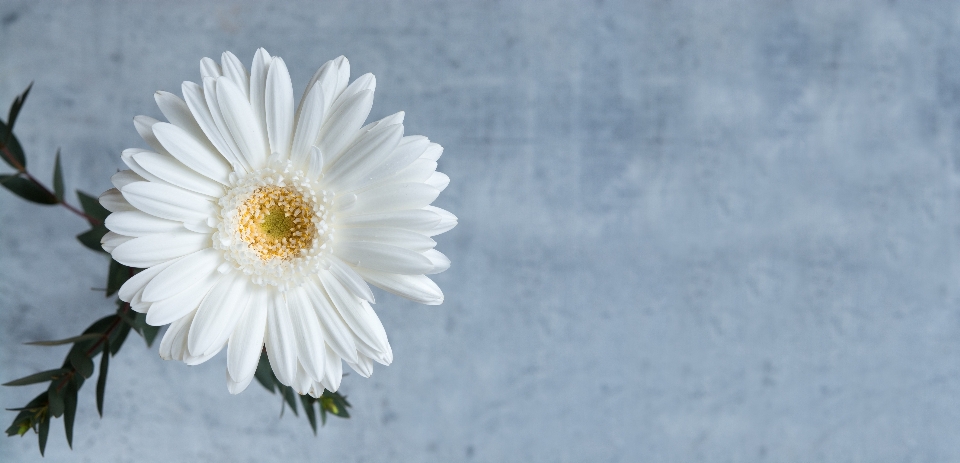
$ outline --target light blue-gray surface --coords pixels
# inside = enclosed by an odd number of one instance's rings
[[[436,204],[457,213],[461,224],[437,241],[454,266],[436,278],[447,297],[442,307],[424,307],[378,292],[378,308],[397,360],[368,379],[348,375],[341,387],[354,405],[351,420],[332,419],[314,438],[304,417],[279,416],[279,399],[255,385],[237,397],[225,391],[223,355],[199,367],[164,361],[133,337],[111,364],[104,418],[97,418],[92,382],[81,391],[74,450],[67,449],[60,419],[53,424],[46,461],[738,461],[960,461],[960,221],[960,6],[954,2],[505,1],[501,2],[209,2],[38,2],[17,0],[0,2],[0,103],[5,104],[33,79],[35,86],[17,126],[33,171],[47,179],[56,147],[62,147],[67,186],[97,193],[107,188],[122,149],[142,146],[130,121],[137,113],[160,117],[152,94],[199,78],[199,58],[233,50],[247,63],[260,45],[287,61],[298,93],[320,63],[345,53],[356,75],[373,71],[379,83],[371,120],[404,109],[408,134],[424,134],[447,148],[439,166],[453,180]],[[56,366],[67,349],[22,346],[25,341],[71,336],[112,307],[90,287],[103,287],[106,260],[80,248],[73,238],[85,225],[63,209],[40,209],[0,191],[0,371],[3,381]],[[39,461],[35,436],[0,438],[0,461]],[[20,407],[40,389],[0,388],[1,407]]]

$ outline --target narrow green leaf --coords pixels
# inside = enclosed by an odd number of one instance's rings
[[[116,293],[119,289],[132,275],[131,268],[111,259],[108,275],[106,290],[106,296],[109,297]]]
[[[74,422],[76,413],[77,403],[77,394],[78,390],[76,385],[72,382],[68,382],[64,389],[64,399],[65,403],[64,418],[64,426],[67,440],[70,447],[72,450],[72,442]]]
[[[64,411],[64,399],[61,391],[58,390],[56,382],[52,382],[47,391],[50,415],[54,417],[60,417]]]
[[[23,343],[27,345],[46,346],[53,346],[73,343],[81,341],[91,340],[99,338],[102,335],[98,333],[90,333],[59,340],[47,341],[38,341]]]
[[[57,203],[57,198],[28,179],[17,175],[4,174],[0,176],[0,184],[15,194],[28,201],[40,204],[52,205]]]
[[[82,351],[74,348],[70,353],[69,359],[71,363],[77,371],[81,375],[85,378],[89,378],[94,373],[94,365],[92,360]]]
[[[110,342],[111,350],[111,355],[115,355],[120,349],[131,330],[130,325],[123,322],[115,331],[116,335],[114,339]]]
[[[298,410],[296,404],[296,397],[297,395],[293,388],[288,386],[280,386],[283,396],[283,397],[287,404],[292,410],[295,415],[298,416]]]
[[[142,329],[142,334],[147,345],[147,347],[151,347],[159,331],[160,327],[147,325]]]
[[[108,230],[103,226],[96,226],[85,232],[77,235],[77,239],[85,246],[90,249],[96,251],[106,253],[101,244],[101,240]]]
[[[321,396],[320,401],[322,408],[337,416],[344,418],[349,418],[349,414],[347,410],[350,406],[345,397],[338,392],[331,392],[325,390]]]
[[[67,370],[63,368],[49,370],[37,373],[12,381],[3,384],[3,386],[20,386],[34,384],[51,380],[60,375],[64,374]]]
[[[32,81],[25,90],[19,95],[15,99],[12,104],[8,113],[7,125],[12,132],[19,113],[32,87],[33,83]]]
[[[38,443],[40,452],[42,457],[44,455],[45,447],[48,439],[49,429],[51,418],[49,415],[41,417],[39,425],[38,436]]]
[[[304,409],[314,434],[317,435],[317,424],[316,413],[314,408],[314,404],[316,400],[308,395],[304,395],[300,397]]]
[[[55,164],[53,180],[54,192],[56,198],[58,202],[63,202],[64,193],[64,189],[62,169],[60,158],[60,149],[58,148],[55,159]]]
[[[96,390],[96,400],[98,412],[102,419],[103,411],[103,404],[109,359],[109,344],[105,343],[104,350],[101,358],[100,369]]]
[[[84,212],[90,217],[99,221],[99,222],[90,221],[91,225],[95,226],[102,225],[103,221],[111,213],[100,204],[97,198],[87,194],[77,189],[77,194]]]
[[[261,385],[272,393],[275,393],[277,380],[274,375],[265,352],[262,352],[255,374],[255,378]]]
[[[24,171],[26,164],[25,157],[21,146],[18,140],[9,127],[4,122],[0,121],[0,155],[7,164],[21,172]]]

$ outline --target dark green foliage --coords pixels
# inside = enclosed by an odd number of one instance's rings
[[[60,158],[60,151],[58,148],[55,159],[55,165],[53,177],[54,193],[57,202],[63,202],[64,194],[64,189],[62,169]]]
[[[100,370],[96,390],[96,400],[98,413],[102,418],[103,414],[103,405],[105,389],[110,353],[107,340],[104,347],[103,353],[101,357]]]
[[[13,193],[28,201],[40,204],[51,205],[58,203],[57,198],[27,178],[18,174],[4,174],[0,176],[0,184]]]
[[[102,225],[103,221],[111,213],[100,204],[97,198],[78,190],[77,189],[77,194],[84,212],[86,214],[91,218],[97,221],[90,220],[92,226]]]
[[[106,296],[109,297],[116,293],[119,289],[133,274],[133,269],[111,259],[108,274],[106,289]]]
[[[24,103],[32,87],[33,83],[32,81],[25,90],[19,95],[15,99],[11,105],[8,113],[7,126],[9,131],[13,130],[15,122]]]

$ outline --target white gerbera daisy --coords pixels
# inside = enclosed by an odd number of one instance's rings
[[[456,217],[430,204],[449,183],[449,177],[435,171],[442,148],[422,136],[403,136],[403,112],[362,127],[372,105],[376,78],[367,73],[349,85],[349,64],[344,56],[325,63],[312,78],[297,107],[285,62],[261,49],[255,54],[250,74],[233,54],[224,52],[220,65],[206,57],[201,62],[202,85],[187,81],[182,85],[183,98],[157,91],[156,100],[168,123],[138,115],[134,126],[152,150],[128,149],[121,156],[130,169],[113,175],[114,188],[101,195],[100,202],[111,212],[102,246],[121,264],[144,269],[124,284],[118,295],[155,326],[170,324],[160,344],[160,356],[193,365],[204,362],[228,346],[228,391],[239,394],[252,380],[264,344],[276,378],[303,394],[318,396],[325,390],[337,391],[342,375],[341,358],[364,378],[372,374],[372,362],[390,365],[393,354],[383,327],[370,304],[375,301],[367,282],[397,295],[426,304],[441,304],[444,294],[426,275],[445,271],[451,262],[435,248],[433,237],[456,226]]]

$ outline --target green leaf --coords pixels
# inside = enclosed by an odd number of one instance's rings
[[[15,194],[26,200],[36,203],[50,205],[58,203],[56,197],[28,179],[17,174],[12,175],[8,174],[0,175],[0,184]]]
[[[114,332],[116,333],[114,340],[110,342],[111,351],[111,355],[116,355],[120,348],[123,344],[128,335],[131,330],[130,325],[123,322]]]
[[[103,404],[109,359],[109,344],[105,344],[103,354],[101,358],[100,371],[96,388],[96,400],[98,413],[102,418],[103,412]]]
[[[49,410],[51,416],[55,417],[59,417],[63,414],[65,405],[64,404],[64,399],[62,393],[57,388],[56,382],[52,382],[47,391],[48,396]]]
[[[287,404],[292,410],[294,414],[298,416],[298,412],[296,404],[296,399],[297,395],[292,387],[280,385],[281,390],[283,395],[283,399],[285,400]]]
[[[110,212],[99,203],[98,199],[79,190],[77,190],[77,194],[84,212],[90,217],[99,221],[100,222],[89,221],[95,227],[103,224],[103,222],[110,213]]]
[[[94,363],[86,353],[78,349],[72,349],[69,355],[69,360],[76,370],[85,378],[89,378],[94,372]]]
[[[53,346],[73,343],[81,341],[91,340],[99,338],[102,335],[98,333],[90,333],[59,340],[47,341],[38,341],[23,343],[27,345],[48,346]]]
[[[48,438],[50,422],[51,420],[49,415],[48,415],[41,418],[39,425],[38,436],[38,443],[40,452],[42,457],[44,454],[45,448]]]
[[[320,398],[321,409],[328,411],[337,416],[344,418],[350,418],[347,409],[350,405],[346,398],[338,392],[332,392],[325,390]]]
[[[108,230],[104,226],[95,226],[86,232],[77,235],[77,239],[85,246],[90,249],[96,251],[106,253],[101,244],[101,240]]]
[[[255,374],[256,380],[264,387],[272,393],[275,393],[277,381],[268,360],[266,353],[262,351]]]
[[[312,429],[315,435],[317,434],[317,426],[316,413],[314,408],[314,404],[316,399],[307,395],[304,395],[300,397],[304,409],[307,416]]]
[[[62,169],[60,158],[60,149],[58,148],[55,159],[55,164],[53,180],[54,194],[58,202],[63,202],[64,192],[63,178]]]
[[[109,297],[116,293],[119,289],[132,275],[132,269],[112,259],[111,260],[108,275],[106,290],[106,296]]]
[[[67,372],[67,370],[63,368],[49,370],[37,373],[12,381],[3,384],[3,386],[20,386],[34,384],[49,381]]]
[[[77,403],[77,396],[78,388],[72,381],[67,383],[64,389],[64,399],[65,403],[64,418],[64,426],[67,440],[70,447],[72,450],[72,442],[74,422],[76,413]]]
[[[25,90],[19,95],[15,99],[12,104],[8,114],[7,125],[12,132],[14,126],[20,110],[24,103],[32,87],[33,83],[32,81]]]
[[[160,327],[147,325],[142,330],[142,334],[146,342],[147,347],[151,347],[159,331]]]
[[[18,140],[9,127],[4,122],[0,121],[0,155],[7,164],[21,172],[25,170],[26,163],[24,154],[21,146]]]

